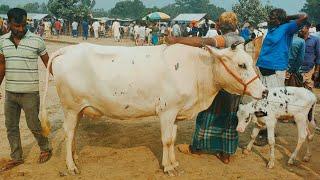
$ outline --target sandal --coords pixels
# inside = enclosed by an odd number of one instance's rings
[[[225,164],[229,164],[230,162],[230,155],[228,154],[223,153],[219,153],[215,156],[217,156],[217,158]]]
[[[24,163],[24,161],[22,160],[12,160],[8,161],[2,168],[1,166],[0,172],[4,172],[9,170],[15,167]]]
[[[47,162],[52,156],[52,150],[48,150],[50,151],[43,151],[41,152],[39,157],[38,162],[40,164]]]

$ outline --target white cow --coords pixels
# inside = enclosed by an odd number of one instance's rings
[[[260,99],[267,91],[257,76],[253,68],[252,59],[241,47],[237,47],[221,50],[210,48],[206,50],[179,44],[170,46],[164,45],[151,47],[124,47],[102,46],[85,43],[71,46],[61,49],[54,53],[50,60],[57,89],[65,115],[64,127],[67,135],[66,146],[67,155],[66,160],[68,169],[72,172],[79,173],[73,159],[75,130],[79,117],[84,115],[95,117],[105,116],[118,119],[136,119],[149,116],[158,116],[160,119],[163,148],[162,164],[164,167],[164,171],[172,175],[176,173],[175,169],[178,165],[174,152],[174,144],[177,128],[175,124],[175,119],[193,119],[199,112],[208,108],[219,90],[224,89],[231,93],[240,94],[244,93]],[[48,130],[48,124],[45,109],[41,116],[44,131]],[[45,105],[45,96],[43,104]]]
[[[244,132],[248,124],[252,121],[256,125],[253,130],[251,137],[251,139],[244,152],[246,154],[250,152],[256,137],[261,129],[267,128],[268,134],[268,140],[270,147],[270,160],[267,167],[269,168],[273,168],[275,159],[274,152],[274,146],[275,142],[274,133],[274,129],[278,118],[286,117],[294,120],[296,123],[298,131],[298,142],[295,150],[292,154],[287,164],[293,164],[300,149],[307,137],[307,151],[303,161],[310,161],[311,153],[309,147],[309,141],[311,141],[313,136],[309,130],[308,114],[311,110],[312,116],[311,121],[313,126],[315,126],[314,117],[314,107],[317,101],[316,96],[310,91],[304,88],[292,87],[279,87],[275,88],[269,89],[269,93],[268,98],[251,102],[245,105],[240,105],[237,113],[238,121],[237,131]]]

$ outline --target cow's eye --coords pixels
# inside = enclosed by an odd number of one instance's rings
[[[247,69],[247,67],[245,63],[241,64],[238,65],[238,66],[243,69]]]

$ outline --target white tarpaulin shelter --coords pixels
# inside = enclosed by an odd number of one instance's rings
[[[41,20],[47,17],[52,17],[48,14],[33,13],[28,13],[27,16],[28,19],[33,20]],[[7,14],[0,14],[1,19],[2,18],[7,19]]]
[[[52,17],[48,14],[44,14],[36,13],[29,13],[27,14],[28,18],[28,19],[37,20],[41,20],[48,17]]]
[[[194,21],[198,22],[202,20],[206,15],[206,13],[200,13],[196,14],[196,13],[191,14],[187,13],[188,14],[179,14],[175,19],[174,17],[173,21],[184,22],[189,22]]]

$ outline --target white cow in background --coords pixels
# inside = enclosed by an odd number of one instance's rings
[[[243,50],[243,46],[220,50],[213,48],[203,49],[179,44],[169,46],[165,45],[145,47],[123,47],[103,46],[84,43],[63,48],[52,54],[48,66],[52,62],[52,69],[57,89],[65,115],[64,128],[67,134],[66,145],[66,160],[68,169],[74,173],[79,173],[73,159],[75,143],[74,139],[76,124],[81,116],[99,117],[104,116],[118,119],[137,120],[142,117],[153,116],[158,116],[160,120],[163,149],[162,166],[169,175],[176,175],[178,163],[175,158],[174,145],[177,130],[176,119],[191,119],[199,113],[209,107],[219,90],[224,89],[231,93],[238,94],[244,93],[260,99],[267,91],[257,76],[253,68],[252,58]],[[48,123],[45,109],[41,117],[44,131],[48,131]],[[43,97],[43,107],[47,98]]]
[[[274,146],[275,142],[274,133],[275,126],[278,118],[285,117],[293,118],[296,123],[298,131],[298,142],[295,150],[292,154],[287,164],[293,164],[302,145],[307,137],[307,151],[303,161],[309,161],[311,156],[311,152],[309,148],[309,141],[311,141],[313,136],[310,131],[308,126],[309,124],[308,115],[311,110],[312,116],[310,120],[314,128],[315,127],[314,114],[314,107],[317,101],[316,96],[310,91],[304,88],[292,87],[279,87],[275,88],[269,89],[269,93],[268,98],[257,101],[253,101],[245,105],[240,105],[237,113],[238,121],[237,131],[244,132],[246,127],[251,121],[255,123],[255,126],[252,133],[250,142],[249,143],[244,151],[246,153],[250,152],[256,137],[261,129],[267,128],[268,134],[268,140],[270,147],[270,160],[267,167],[269,168],[273,168],[275,159],[274,150]]]

